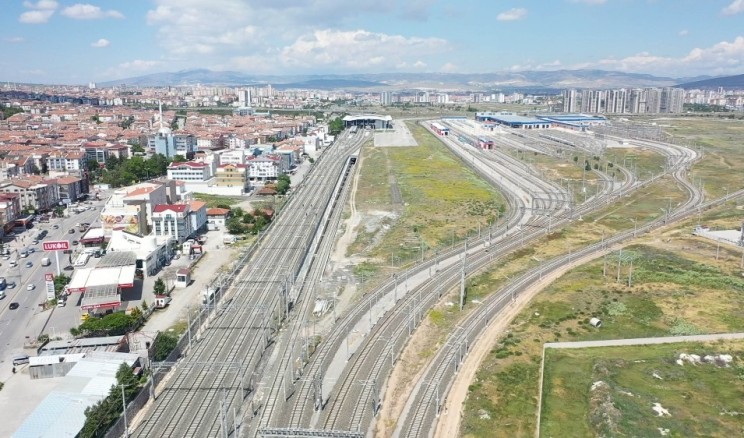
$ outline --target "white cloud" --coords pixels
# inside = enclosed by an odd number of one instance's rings
[[[49,18],[54,14],[54,10],[33,10],[31,11],[27,11],[22,13],[19,18],[19,22],[27,24],[40,24],[48,22]]]
[[[512,8],[512,9],[502,12],[497,15],[497,21],[514,21],[522,19],[527,16],[527,9],[523,8]]]
[[[121,19],[125,16],[116,10],[103,10],[99,7],[94,5],[78,3],[65,8],[60,13],[68,18],[85,20],[111,18]]]
[[[104,48],[109,46],[110,45],[110,41],[106,39],[102,38],[98,40],[92,43],[91,42],[91,47],[96,48]]]
[[[23,6],[32,10],[24,12],[19,16],[19,22],[29,24],[42,24],[48,22],[48,21],[54,13],[58,6],[57,0],[40,0],[35,3],[30,1],[24,1]]]
[[[30,9],[51,10],[55,10],[58,6],[58,2],[54,0],[40,0],[35,3],[28,1],[23,1],[23,6]]]
[[[436,54],[449,49],[448,41],[438,38],[408,37],[369,32],[364,30],[344,31],[326,29],[317,31],[297,39],[294,43],[281,49],[279,60],[283,65],[308,69],[331,66],[347,70],[375,70],[380,71],[397,66],[409,58]]]
[[[744,11],[744,0],[733,0],[729,5],[722,9],[722,13],[725,15],[735,15]]]
[[[668,74],[673,71],[676,76],[703,74],[712,74],[723,75],[740,73],[744,68],[744,36],[738,36],[731,42],[723,41],[706,48],[695,48],[683,57],[668,57],[653,55],[647,52],[643,52],[620,59],[611,58],[573,66],[573,68],[598,68],[631,72],[639,72],[655,74]]]
[[[685,29],[683,30],[682,30],[678,32],[678,36],[687,36],[689,33],[689,31]]]
[[[25,38],[17,36],[16,37],[12,37],[4,38],[3,41],[10,43],[15,43],[13,44],[21,43],[25,42]]]

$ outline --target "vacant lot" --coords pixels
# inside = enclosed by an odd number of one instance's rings
[[[664,436],[740,436],[744,422],[741,410],[741,401],[744,394],[743,365],[744,343],[729,341],[714,343],[694,343],[577,349],[566,350],[546,349],[543,408],[541,423],[541,435],[548,437],[636,436],[641,437]],[[680,359],[681,355],[697,355],[700,359]]]
[[[194,196],[196,199],[207,203],[207,208],[216,208],[219,206],[228,206],[230,207],[245,200],[239,197],[235,197],[218,195],[213,195],[201,193],[195,193]]]
[[[704,158],[693,166],[692,173],[697,183],[701,181],[706,193],[713,197],[724,195],[727,190],[733,191],[744,187],[744,172],[740,172],[744,165],[744,150],[741,146],[741,140],[744,135],[744,124],[741,120],[713,117],[698,118],[684,117],[659,120],[659,124],[663,126],[664,131],[674,136],[677,142],[684,142],[689,144],[693,147],[702,147]]]
[[[461,429],[465,436],[533,436],[537,398],[539,369],[542,346],[545,342],[663,336],[744,330],[744,282],[738,269],[740,252],[733,249],[722,249],[715,260],[716,245],[672,230],[662,241],[653,240],[657,246],[639,245],[573,270],[551,285],[514,320],[508,332],[481,366],[475,382],[471,385]],[[603,327],[598,331],[588,325],[589,318],[597,316],[603,320]],[[628,278],[632,271],[632,283],[628,287]]]
[[[464,165],[434,136],[418,125],[410,122],[409,128],[420,146],[412,147],[380,148],[365,147],[362,152],[362,167],[356,197],[358,211],[365,215],[350,253],[366,256],[381,263],[393,262],[396,266],[419,257],[422,249],[426,250],[450,245],[453,239],[459,240],[496,220],[503,211],[504,201],[500,194]]]

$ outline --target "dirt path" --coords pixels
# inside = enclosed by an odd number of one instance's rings
[[[362,215],[357,211],[355,203],[358,184],[361,172],[357,171],[352,182],[351,190],[349,195],[348,204],[350,208],[350,216],[344,223],[345,228],[344,233],[337,241],[333,252],[330,257],[332,263],[339,263],[347,261],[346,253],[348,248],[354,241],[356,237],[357,231],[362,219]],[[363,164],[363,157],[361,154],[358,166]]]
[[[578,259],[549,275],[544,276],[542,280],[522,292],[514,302],[500,314],[498,318],[493,318],[493,322],[473,345],[471,350],[464,360],[461,368],[452,384],[443,404],[442,412],[437,423],[434,437],[439,438],[449,438],[459,436],[460,426],[464,405],[468,392],[468,388],[473,380],[482,362],[499,340],[512,321],[537,294],[550,284],[572,269],[620,248],[619,246],[610,248],[604,251]]]

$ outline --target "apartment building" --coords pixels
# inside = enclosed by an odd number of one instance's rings
[[[216,181],[215,185],[222,187],[240,187],[244,191],[248,191],[249,186],[248,173],[248,167],[243,164],[230,164],[219,165],[216,169],[215,179]]]
[[[213,177],[213,163],[189,161],[187,162],[171,163],[167,169],[167,177],[170,179],[188,182],[205,182]]]
[[[263,182],[268,181],[273,181],[277,179],[280,173],[280,167],[281,161],[279,157],[275,156],[259,156],[257,157],[250,157],[246,160],[246,164],[248,167],[248,177],[250,181],[259,181]]]
[[[192,222],[190,217],[191,211],[189,204],[176,204],[172,205],[164,204],[154,206],[152,215],[153,227],[153,231],[158,241],[161,242],[170,238],[182,243],[193,234]],[[204,213],[205,219],[204,221],[206,225],[206,209]]]
[[[26,179],[17,179],[0,182],[0,193],[9,193],[18,195],[21,208],[29,207],[39,211],[47,211],[53,209],[57,204],[59,200],[57,192],[56,184],[52,183],[48,184],[41,181],[41,178],[30,178]]]
[[[20,196],[14,193],[0,193],[0,226],[2,226],[2,231],[5,233],[9,232],[13,229],[15,225],[14,221],[19,217],[22,208],[20,202]]]

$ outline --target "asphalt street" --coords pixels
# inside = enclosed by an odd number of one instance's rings
[[[54,252],[44,252],[41,241],[35,245],[31,242],[43,229],[49,232],[43,241],[56,240],[80,240],[81,234],[74,225],[78,223],[100,224],[99,216],[104,200],[98,201],[93,200],[92,208],[81,213],[71,212],[70,216],[62,218],[52,219],[47,223],[34,222],[33,227],[15,236],[15,239],[4,244],[12,251],[10,260],[0,259],[0,276],[5,277],[9,283],[15,282],[15,287],[5,288],[6,297],[0,301],[0,381],[6,380],[12,373],[12,356],[23,351],[24,343],[37,337],[48,322],[51,333],[67,333],[71,327],[79,325],[80,319],[80,309],[76,306],[79,296],[72,296],[67,306],[45,310],[40,305],[46,301],[44,274],[57,272]],[[60,253],[60,270],[69,264],[67,255]],[[33,248],[34,252],[22,259],[19,254],[22,248]],[[40,266],[43,257],[49,257],[52,264],[47,267]],[[19,303],[18,309],[9,309],[12,302]],[[10,267],[10,262],[17,259],[18,267]],[[36,286],[33,290],[26,290],[29,284]],[[69,277],[73,271],[61,271]],[[69,233],[69,229],[75,229],[75,233]],[[31,263],[32,267],[26,267],[27,262]]]

